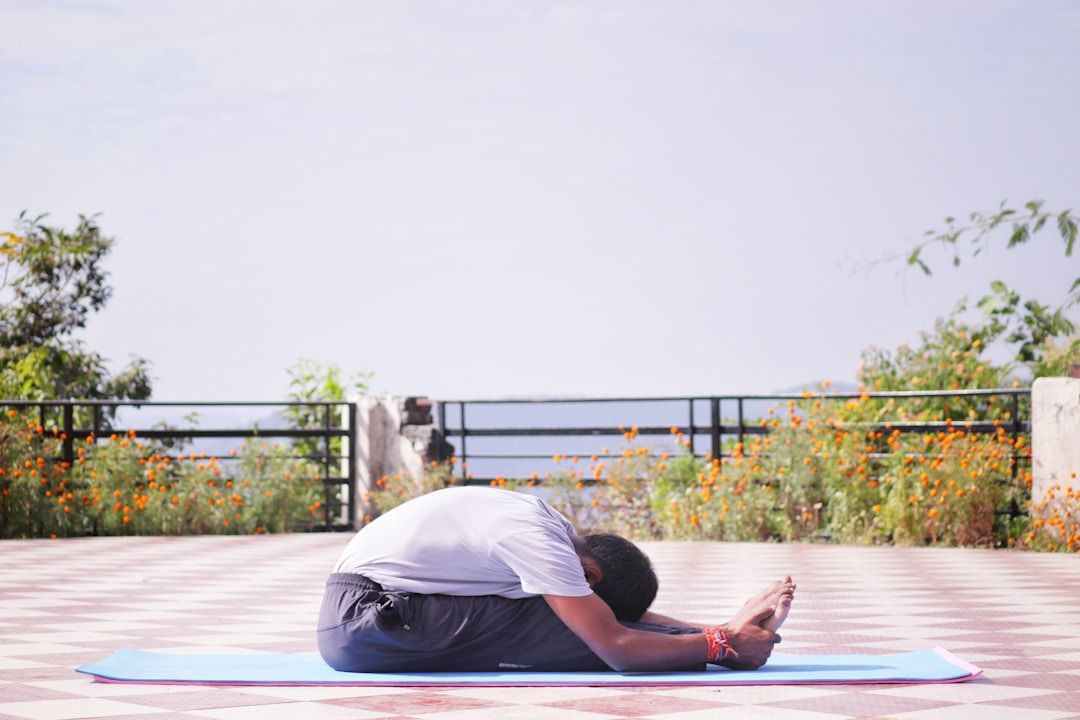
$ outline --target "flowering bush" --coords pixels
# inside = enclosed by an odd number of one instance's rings
[[[182,454],[138,440],[133,432],[74,442],[74,462],[58,461],[65,438],[56,428],[45,428],[13,409],[0,419],[0,538],[77,536],[88,534],[173,534],[282,532],[323,522],[325,511],[319,469],[315,464],[290,458],[286,449],[253,440],[244,444],[227,464],[201,454]]]
[[[1056,483],[1049,489],[1045,500],[1032,508],[1031,514],[1026,518],[1027,526],[1022,533],[1020,541],[1022,547],[1055,552],[1080,552],[1080,491]],[[1075,479],[1076,473],[1071,475]]]
[[[606,446],[589,458],[556,454],[553,458],[564,470],[523,480],[493,479],[491,485],[513,489],[542,488],[541,492],[583,532],[609,531],[640,539],[768,541],[826,541],[990,547],[1015,547],[1060,551],[1080,551],[1080,494],[1057,486],[1043,504],[1031,507],[1030,449],[1027,434],[1014,431],[1010,404],[992,396],[965,398],[880,398],[866,394],[838,400],[809,392],[775,409],[749,429],[744,443],[728,442],[723,457],[692,457],[686,450],[690,440],[674,427],[669,441],[654,449],[642,444],[636,427],[624,432],[625,447],[612,454]],[[459,482],[453,475],[456,459],[432,467],[421,481],[383,477],[369,498],[379,512],[416,495]],[[990,431],[973,432],[973,408]],[[907,423],[905,432],[885,420]]]

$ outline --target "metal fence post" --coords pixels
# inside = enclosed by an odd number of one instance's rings
[[[459,402],[459,410],[461,441],[461,476],[463,481],[467,480],[467,458],[466,435],[466,424],[465,401]]]
[[[1018,475],[1019,457],[1019,452],[1016,446],[1021,428],[1019,409],[1019,393],[1015,392],[1012,395],[1012,401],[1011,405],[1012,417],[1011,471],[1011,477],[1014,481]]]
[[[711,452],[713,459],[719,459],[722,455],[720,428],[720,398],[710,397],[710,424],[711,446]]]
[[[446,460],[445,447],[447,442],[446,419],[446,410],[444,402],[437,401],[438,433],[436,452],[436,460],[441,463]]]
[[[63,421],[62,454],[62,460],[70,466],[74,463],[73,414],[74,407],[72,401],[66,401],[63,406],[62,423]]]
[[[324,436],[324,456],[323,460],[324,472],[323,482],[324,490],[324,525],[327,530],[332,529],[332,524],[330,512],[331,491],[330,488],[330,469],[332,449],[331,444],[331,432],[333,428],[332,422],[331,403],[328,402],[324,404],[325,431]],[[338,513],[340,513],[340,502],[339,500]]]
[[[342,440],[348,444],[348,449],[343,448],[342,456],[346,459],[347,465],[346,469],[348,500],[348,517],[346,525],[351,529],[356,529],[357,503],[357,496],[356,480],[357,476],[356,461],[357,453],[355,453],[357,403],[349,402],[346,407],[347,436]]]
[[[688,434],[690,443],[689,447],[691,458],[696,457],[695,450],[695,444],[694,433],[695,427],[694,404],[694,400],[692,397],[689,401]]]
[[[737,401],[738,442],[740,446],[740,450],[745,450],[744,443],[744,400],[741,396]]]

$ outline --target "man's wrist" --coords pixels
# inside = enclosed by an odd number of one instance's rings
[[[707,646],[707,662],[714,663],[719,662],[735,654],[735,652],[728,639],[728,635],[727,630],[722,626],[718,625],[704,628],[702,632],[706,640]]]

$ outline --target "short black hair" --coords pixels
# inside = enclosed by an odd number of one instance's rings
[[[658,589],[658,581],[648,557],[633,543],[619,536],[611,534],[596,534],[585,537],[587,552],[599,565],[604,578],[593,587],[594,592],[609,605],[618,619],[635,622],[639,620],[654,600]]]

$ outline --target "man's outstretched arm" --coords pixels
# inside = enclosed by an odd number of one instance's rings
[[[630,629],[619,623],[608,605],[595,594],[580,597],[545,595],[545,599],[556,615],[608,665],[619,671],[656,671],[673,670],[709,661],[709,643],[703,634],[670,635]],[[764,606],[756,613],[741,613],[723,629],[737,657],[724,659],[726,665],[730,659],[734,666],[748,669],[763,666],[780,637],[756,624],[772,613],[772,607]]]
[[[677,619],[651,611],[646,611],[640,618],[641,622],[657,624],[683,628],[702,629],[704,625],[691,623]]]

